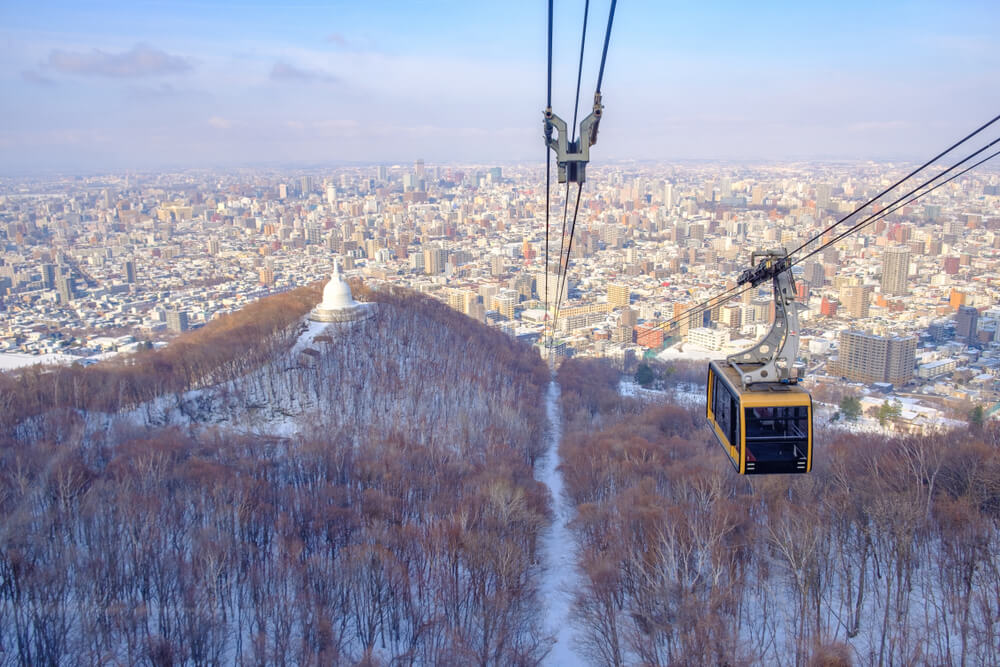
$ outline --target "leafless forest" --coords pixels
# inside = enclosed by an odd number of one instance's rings
[[[273,297],[175,341],[166,349],[84,369],[32,369],[0,378],[0,457],[0,664],[340,664],[503,665],[536,664],[550,644],[540,632],[536,538],[548,521],[548,492],[531,477],[543,427],[546,368],[536,353],[434,301],[417,295],[356,289],[381,304],[374,318],[349,326],[336,325],[315,340],[316,364],[302,365],[293,350],[302,316],[319,298],[315,288]]]
[[[739,479],[703,423],[702,408],[644,404],[617,396],[618,373],[594,360],[571,360],[559,371],[566,428],[561,448],[566,488],[578,510],[574,531],[580,543],[583,584],[576,596],[574,612],[585,647],[595,664],[694,665],[714,664],[861,665],[1000,665],[1000,431],[996,426],[924,438],[893,438],[818,431],[817,462],[813,475]]]
[[[312,353],[303,364],[302,317],[319,297],[315,287],[272,297],[174,341],[169,347],[89,368],[29,369],[0,377],[0,664],[201,664],[535,665],[552,644],[542,631],[538,539],[550,520],[547,492],[531,475],[543,442],[546,368],[536,353],[424,296],[355,287],[355,293],[380,304],[371,320],[332,326],[307,341]],[[617,372],[596,360],[569,360],[558,370],[565,427],[561,451],[566,489],[574,506],[581,578],[572,613],[584,649],[595,665],[812,664],[1000,664],[1000,430],[993,426],[917,440],[818,431],[816,472],[804,477],[738,478],[705,427],[700,409],[620,397]],[[691,373],[674,373],[674,381],[697,380]]]

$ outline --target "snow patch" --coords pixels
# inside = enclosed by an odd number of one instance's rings
[[[619,382],[618,391],[621,396],[640,399],[649,402],[671,402],[686,406],[693,406],[704,405],[704,389],[694,384],[682,383],[667,389],[652,389],[644,388],[630,379],[623,379]]]
[[[573,592],[580,589],[581,585],[576,567],[576,547],[569,525],[573,511],[563,492],[563,478],[559,467],[560,461],[558,447],[561,439],[562,429],[559,401],[560,389],[556,381],[552,380],[547,391],[546,402],[548,452],[536,467],[535,478],[548,487],[552,496],[554,519],[542,541],[543,574],[539,591],[544,607],[544,627],[557,641],[543,663],[557,667],[585,664],[583,657],[577,652],[571,620],[572,598]]]

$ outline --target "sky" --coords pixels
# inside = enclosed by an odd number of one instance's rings
[[[546,4],[544,0],[401,2],[158,0],[63,2],[0,0],[0,172],[10,174],[54,171],[90,173],[135,169],[382,163],[544,161],[541,118],[546,89]],[[605,114],[591,160],[725,160],[753,162],[791,160],[915,160],[926,158],[1000,112],[1000,2],[981,2],[690,2],[623,0],[617,5],[603,88]],[[584,2],[555,1],[553,110],[568,121],[572,119]],[[591,1],[580,98],[580,118],[590,110],[610,0]]]

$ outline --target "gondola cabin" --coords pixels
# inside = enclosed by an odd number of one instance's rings
[[[810,394],[796,384],[768,383],[754,383],[744,390],[738,373],[726,361],[712,361],[709,366],[707,388],[706,413],[715,435],[736,469],[741,474],[808,473],[812,466],[812,404]]]

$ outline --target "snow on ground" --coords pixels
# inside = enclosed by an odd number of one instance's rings
[[[719,357],[723,353],[711,351],[692,343],[679,343],[664,350],[655,356],[660,361],[683,360],[690,360],[694,361],[711,360]]]
[[[35,355],[18,353],[0,353],[0,371],[7,371],[37,364],[52,365],[68,365],[85,358],[72,355],[55,353]]]
[[[245,383],[241,380],[231,380],[219,385],[195,389],[178,394],[165,394],[126,412],[118,418],[137,426],[155,425],[160,426],[172,425],[190,428],[225,426],[236,432],[279,438],[292,438],[299,432],[298,416],[313,403],[307,400],[303,402],[298,395],[290,395],[287,404],[273,405],[254,383]],[[332,324],[303,320],[299,325],[301,332],[291,349],[290,358],[294,359],[300,352],[313,345],[315,338],[324,333]],[[242,407],[228,399],[231,393],[242,394],[252,407]],[[112,415],[105,415],[105,421],[112,419]]]
[[[306,319],[302,324],[304,328],[303,332],[299,337],[291,350],[293,357],[301,352],[311,345],[316,337],[324,332],[332,323],[314,321]]]
[[[679,342],[661,351],[656,357],[660,361],[682,360],[705,361],[718,359],[744,351],[753,345],[753,341],[738,339],[731,341],[720,350],[712,350],[690,342]]]
[[[547,393],[546,401],[548,452],[536,468],[536,479],[547,485],[553,498],[554,521],[542,540],[543,575],[539,593],[545,610],[544,629],[553,635],[556,641],[544,664],[556,667],[570,667],[587,663],[577,651],[570,616],[572,601],[572,592],[579,588],[576,566],[576,552],[574,539],[568,525],[574,511],[564,496],[562,474],[558,467],[560,463],[558,448],[562,430],[559,402],[560,390],[558,384],[552,379]]]
[[[655,390],[644,389],[637,383],[633,381],[625,379],[622,379],[619,383],[619,393],[621,396],[633,398],[641,395],[654,394],[662,394],[662,392]]]
[[[682,383],[667,389],[651,389],[643,388],[632,380],[622,379],[619,383],[618,391],[621,396],[629,397],[652,402],[671,402],[686,406],[704,405],[704,389],[694,384]]]

